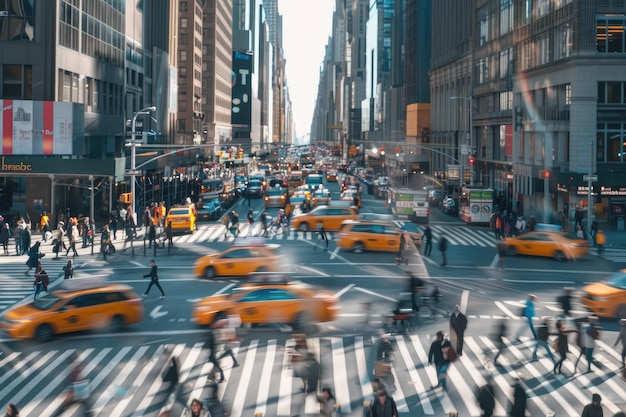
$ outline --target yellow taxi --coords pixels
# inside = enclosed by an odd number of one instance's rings
[[[327,182],[337,182],[338,180],[338,175],[336,170],[328,170],[326,174],[326,178]]]
[[[321,189],[317,189],[313,192],[312,205],[315,207],[322,205],[329,205],[332,199],[331,192],[327,189],[323,188]]]
[[[297,215],[292,218],[291,227],[298,230],[305,232],[316,229],[318,224],[322,225],[326,231],[335,231],[340,229],[343,222],[347,220],[354,220],[358,219],[358,212],[356,208],[351,206],[349,207],[319,206],[309,212]]]
[[[280,245],[272,244],[266,244],[263,238],[240,238],[234,241],[233,246],[224,251],[204,256],[196,260],[194,268],[194,274],[199,277],[203,277],[209,279],[225,276],[248,276],[255,272],[275,271],[283,266],[281,255],[276,253]]]
[[[265,192],[264,199],[265,208],[269,208],[274,207],[284,208],[287,202],[288,198],[287,190],[283,188],[277,187],[269,189]]]
[[[518,236],[506,238],[505,243],[508,255],[529,255],[547,257],[551,257],[557,260],[573,260],[587,255],[589,251],[589,244],[587,240],[568,236],[564,233],[544,230],[524,233]]]
[[[194,206],[177,206],[170,208],[166,218],[166,225],[171,222],[173,232],[184,232],[182,233],[191,232],[195,231],[196,214]]]
[[[270,323],[291,324],[298,329],[311,322],[327,322],[335,319],[339,307],[334,293],[317,289],[301,282],[295,282],[279,278],[266,278],[254,283],[247,283],[232,288],[226,293],[205,297],[195,304],[192,314],[192,319],[199,325],[209,325],[231,314],[238,314],[243,324],[261,324]]]
[[[0,329],[9,336],[16,339],[29,339],[34,338],[40,341],[50,340],[54,335],[93,329],[107,329],[118,332],[125,326],[142,321],[144,311],[141,299],[129,285],[109,282],[99,277],[61,280],[59,285],[49,287],[48,292],[33,301],[31,296],[3,312],[0,318]]]
[[[389,220],[348,220],[343,223],[338,234],[337,246],[358,253],[365,251],[373,251],[398,252],[403,231],[399,225]],[[421,236],[419,232],[406,230],[417,248],[421,247]]]
[[[619,319],[626,318],[626,269],[622,269],[614,274],[604,281],[590,284],[583,288],[580,300],[582,305],[589,310],[595,315],[601,317],[617,318]]]

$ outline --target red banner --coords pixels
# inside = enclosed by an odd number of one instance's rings
[[[43,155],[50,155],[54,153],[54,101],[45,101],[43,104]]]
[[[13,152],[13,113],[12,109],[13,105],[13,100],[3,100],[1,109],[2,111],[2,155],[11,155]]]
[[[511,125],[505,125],[505,156],[513,156],[513,126]]]

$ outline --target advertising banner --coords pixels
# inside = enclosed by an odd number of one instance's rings
[[[31,154],[33,147],[33,105],[32,101],[18,100],[13,100],[13,122],[12,149],[14,154]]]
[[[232,109],[231,122],[234,127],[251,129],[251,105],[252,85],[251,81],[253,61],[253,57],[251,53],[242,52],[238,51],[234,51],[232,64],[233,70],[232,101]]]
[[[54,154],[72,154],[72,136],[73,132],[72,125],[72,103],[66,102],[54,102],[54,108],[53,121],[54,125],[53,134],[54,134],[53,151]]]

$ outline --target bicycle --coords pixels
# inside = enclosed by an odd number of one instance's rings
[[[284,233],[288,233],[289,225],[289,220],[285,217],[276,217],[278,218],[274,219],[269,229],[275,236],[281,235]]]

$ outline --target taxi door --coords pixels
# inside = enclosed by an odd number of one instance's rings
[[[256,269],[253,269],[255,260],[252,256],[248,248],[242,248],[233,250],[225,254],[220,260],[219,264],[215,265],[218,269],[218,275],[247,275]]]
[[[90,316],[89,309],[90,303],[89,298],[89,294],[84,295],[80,295],[68,300],[58,311],[53,324],[58,332],[63,333],[72,332],[87,329],[89,328]]]
[[[384,226],[383,234],[385,243],[385,250],[391,252],[395,252],[399,251],[400,247],[401,237],[402,232],[396,228],[391,226]]]

